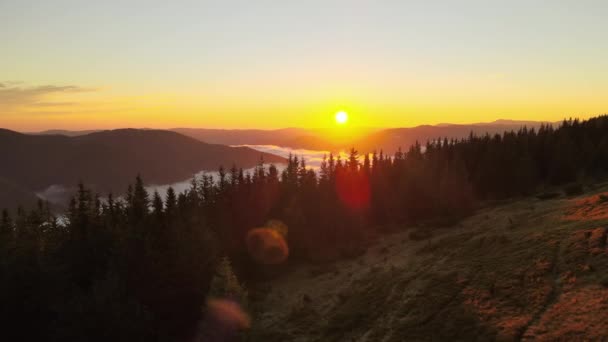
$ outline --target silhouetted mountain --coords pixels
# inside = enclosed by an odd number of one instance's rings
[[[366,129],[351,137],[343,137],[339,142],[331,141],[326,137],[331,136],[331,129],[309,129],[291,128],[275,130],[231,130],[209,129],[175,128],[175,131],[208,143],[218,143],[230,145],[276,145],[285,147],[321,150],[334,150],[347,149],[353,146],[357,146],[361,152],[370,152],[374,150],[383,150],[388,153],[394,153],[400,147],[406,149],[417,141],[423,144],[430,140],[434,140],[438,138],[458,139],[467,137],[471,132],[477,135],[502,133],[506,131],[517,130],[525,126],[529,128],[538,128],[542,122],[529,121],[505,120],[501,119],[488,123],[456,124],[445,123],[436,125],[424,125],[408,128],[395,128],[374,130]]]
[[[521,127],[522,126],[532,127],[536,127],[540,125],[540,123],[546,123],[551,124],[555,126],[559,125],[562,121],[550,122],[544,122],[525,120],[498,119],[498,120],[493,121],[488,123],[477,123],[473,125],[498,125],[517,126]]]
[[[271,130],[185,128],[175,128],[170,130],[207,143],[229,145],[274,145],[291,148],[338,151],[347,149],[353,146],[357,146],[361,152],[382,151],[392,154],[400,147],[405,150],[417,141],[422,144],[439,138],[458,139],[465,138],[472,132],[477,135],[491,134],[501,134],[505,131],[517,130],[525,126],[529,128],[537,128],[543,123],[536,121],[524,121],[500,119],[492,122],[484,123],[458,124],[443,123],[435,125],[424,125],[406,128],[374,129],[359,129],[350,136],[344,136],[339,139],[331,138],[336,129],[314,129],[290,128]],[[53,132],[68,136],[84,135],[86,131],[72,131],[52,130],[35,134],[49,134]],[[559,123],[553,123],[556,127]]]
[[[321,149],[328,149],[329,142],[323,139],[312,130],[297,128],[289,128],[273,130],[244,130],[236,129],[230,130],[220,129],[176,128],[171,130],[186,135],[204,142],[229,145],[275,145],[294,148]]]
[[[301,135],[284,143],[287,147],[317,150],[333,150],[337,145],[329,141],[313,135]]]
[[[227,168],[235,164],[240,167],[247,168],[256,165],[262,156],[266,162],[284,162],[283,158],[244,147],[238,148],[212,144],[207,144],[174,132],[158,130],[147,130],[125,129],[98,132],[74,137],[69,137],[62,135],[27,135],[0,128],[0,154],[3,160],[3,165],[0,169],[0,177],[21,188],[33,191],[41,191],[54,184],[72,186],[81,180],[93,187],[96,191],[122,193],[130,181],[139,173],[149,184],[164,184],[183,180],[202,170],[216,170],[221,164]]]
[[[279,141],[287,140],[301,134],[306,134],[306,130],[297,128],[289,128],[273,130],[242,129],[216,129],[194,128],[175,128],[170,130],[208,143],[237,145],[248,144],[275,144]]]

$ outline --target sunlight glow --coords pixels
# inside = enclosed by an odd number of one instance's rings
[[[348,114],[344,111],[340,111],[336,113],[335,118],[336,122],[339,124],[345,124],[348,120]]]

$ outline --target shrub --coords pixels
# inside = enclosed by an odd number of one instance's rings
[[[562,195],[558,192],[543,192],[545,193],[538,194],[536,197],[541,200],[545,200],[554,199],[559,197]]]
[[[584,191],[583,185],[580,183],[574,183],[566,185],[563,189],[564,193],[568,196],[573,196],[578,195],[583,193]]]
[[[345,258],[352,258],[359,257],[365,254],[367,250],[367,248],[363,246],[353,245],[349,245],[351,246],[345,246],[341,248],[340,249],[340,255]]]
[[[308,327],[312,325],[312,321],[317,320],[319,315],[311,303],[312,299],[306,295],[303,297],[292,306],[290,311],[286,319],[291,322],[296,322],[303,327]],[[306,296],[308,299],[307,301]]]
[[[432,233],[427,229],[418,229],[409,233],[409,238],[414,241],[419,241],[431,238],[432,237]]]
[[[244,308],[246,308],[248,303],[248,293],[244,285],[241,284],[234,272],[230,261],[227,257],[223,257],[218,264],[216,271],[216,274],[212,280],[209,295],[210,297],[230,299],[236,301]]]
[[[608,288],[608,276],[604,276],[604,277],[600,279],[600,284],[604,287]]]
[[[315,278],[321,275],[327,274],[330,273],[339,274],[339,271],[335,265],[330,264],[326,264],[317,267],[311,268],[309,271],[309,276],[313,278]]]

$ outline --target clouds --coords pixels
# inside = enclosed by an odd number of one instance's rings
[[[27,112],[33,114],[55,113],[62,108],[74,106],[79,102],[68,100],[64,100],[65,97],[70,97],[77,93],[89,92],[95,90],[72,85],[54,85],[26,86],[19,82],[2,82],[0,85],[0,115],[5,114],[17,114],[23,112]]]

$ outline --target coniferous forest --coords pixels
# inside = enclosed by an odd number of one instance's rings
[[[297,156],[290,157],[285,171],[260,164],[252,174],[236,168],[220,169],[218,181],[206,176],[194,180],[189,192],[177,194],[170,189],[165,197],[147,193],[140,176],[122,197],[93,193],[81,184],[65,215],[54,215],[43,202],[33,211],[3,212],[0,221],[0,317],[4,340],[110,341],[186,341],[195,338],[205,340],[210,296],[226,296],[246,307],[246,295],[240,285],[283,272],[293,263],[346,258],[362,252],[370,239],[388,230],[400,229],[429,220],[456,221],[471,214],[480,203],[523,196],[544,195],[564,189],[572,193],[585,182],[604,179],[608,171],[608,115],[583,121],[567,119],[559,127],[543,126],[537,130],[524,128],[499,135],[472,136],[462,140],[439,139],[416,145],[390,156],[383,153],[360,154],[353,148],[346,159],[328,155],[317,172],[306,167],[306,162]]]

